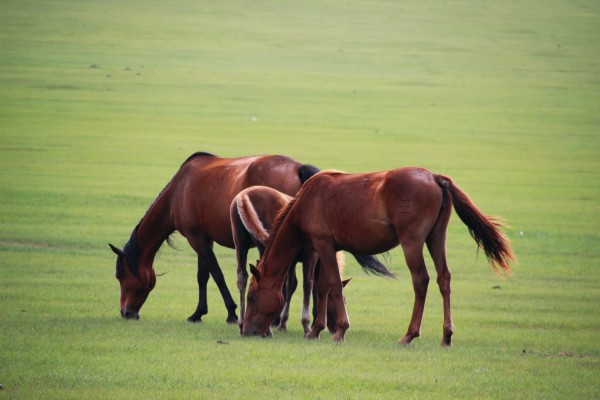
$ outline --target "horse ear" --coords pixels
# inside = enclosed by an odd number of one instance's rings
[[[252,274],[258,282],[260,279],[260,273],[256,267],[254,265],[250,264],[249,263],[250,269],[250,270]]]
[[[111,249],[117,256],[121,257],[125,257],[125,256],[124,252],[120,249],[116,247],[109,243],[110,244],[108,244]]]
[[[343,281],[342,282],[342,287],[346,287],[348,283],[353,279],[351,278],[348,279]]]

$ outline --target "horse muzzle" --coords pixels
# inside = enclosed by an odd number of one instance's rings
[[[132,311],[127,309],[121,309],[120,313],[121,313],[122,318],[129,320],[139,320],[140,318],[140,314],[137,312]]]

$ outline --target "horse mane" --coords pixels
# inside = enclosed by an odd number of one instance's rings
[[[276,216],[274,221],[269,232],[269,236],[266,243],[265,250],[263,257],[264,258],[269,250],[274,239],[285,219],[288,214],[295,203],[297,198],[293,198],[285,207],[280,210]]]
[[[266,244],[265,255],[270,244],[279,230],[285,218],[289,213],[296,201],[305,190],[310,186],[309,183],[313,181],[317,177],[323,174],[344,174],[344,171],[336,170],[324,170],[318,172],[311,176],[305,181],[300,189],[294,198],[283,208],[279,211],[273,223],[269,232],[269,237]]]
[[[126,256],[128,265],[130,270],[134,275],[138,275],[138,266],[137,259],[139,255],[139,249],[137,243],[137,232],[139,227],[146,217],[149,211],[171,183],[172,178],[163,188],[148,208],[144,215],[134,229],[128,241],[123,248],[123,250]],[[195,158],[203,156],[216,157],[215,155],[205,152],[196,152],[186,159],[180,168],[180,169],[190,161]],[[124,267],[121,263],[117,263],[117,268],[116,275],[118,279],[122,278],[125,273]],[[170,248],[177,250],[171,235],[168,235],[165,239]]]
[[[206,152],[195,152],[185,160],[182,164],[180,168],[187,164],[189,162],[193,159],[204,156],[209,157],[216,157],[216,155]]]
[[[124,252],[126,259],[130,272],[136,276],[138,275],[138,264],[139,248],[137,244],[137,232],[139,227],[139,223],[134,229],[128,241],[124,246],[122,250]],[[116,278],[120,280],[125,277],[125,268],[119,258],[116,265]]]

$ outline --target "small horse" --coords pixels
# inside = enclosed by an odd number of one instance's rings
[[[250,248],[257,247],[261,256],[268,238],[270,229],[279,211],[284,208],[293,198],[272,188],[264,186],[254,186],[243,190],[232,201],[230,209],[230,215],[233,238],[238,266],[237,271],[237,284],[240,294],[240,314],[238,322],[241,331],[245,310],[245,296],[248,275],[246,267],[247,255]],[[295,265],[298,260],[303,263],[303,305],[301,322],[306,335],[310,329],[310,315],[309,311],[310,297],[313,287],[313,277],[318,257],[314,251],[306,250],[299,253],[292,263],[289,269],[285,295],[285,303],[279,319],[278,330],[283,331],[287,329],[286,324],[289,317],[289,309],[292,295],[296,289],[298,282],[295,275]],[[343,270],[343,252],[338,252],[337,258],[340,274]]]
[[[509,261],[515,261],[508,239],[499,228],[504,225],[496,218],[484,215],[461,189],[448,177],[436,174],[422,168],[408,167],[387,171],[359,174],[348,174],[337,172],[324,172],[317,174],[307,181],[295,199],[280,214],[274,225],[269,242],[257,268],[250,268],[253,275],[248,291],[247,306],[243,328],[244,335],[264,335],[277,310],[281,307],[281,286],[291,258],[302,247],[313,247],[322,262],[328,285],[318,285],[318,307],[316,323],[307,337],[317,339],[326,322],[327,295],[333,300],[337,311],[335,340],[342,341],[349,324],[341,292],[342,284],[336,270],[335,252],[341,249],[364,254],[375,254],[387,251],[401,244],[406,262],[411,273],[415,297],[412,316],[407,332],[398,342],[407,345],[420,334],[421,323],[429,277],[423,255],[423,248],[426,244],[434,262],[438,276],[437,280],[443,300],[444,317],[442,345],[450,346],[454,328],[451,317],[450,298],[450,274],[447,264],[445,250],[447,227],[453,206],[479,247],[483,249],[494,270],[511,272]]]
[[[227,323],[237,322],[236,305],[228,289],[213,250],[213,242],[232,249],[234,245],[231,229],[229,207],[234,197],[244,188],[255,185],[270,186],[284,193],[293,195],[299,190],[303,182],[319,170],[314,166],[300,163],[286,156],[274,155],[234,158],[221,158],[208,153],[198,152],[189,157],[155,200],[139,223],[134,229],[129,240],[122,249],[109,245],[117,256],[116,267],[116,276],[120,283],[120,309],[122,317],[128,319],[139,319],[139,311],[156,282],[156,276],[153,266],[155,255],[165,240],[177,229],[198,255],[197,281],[199,288],[199,301],[195,312],[187,320],[191,322],[199,322],[208,311],[206,288],[210,273],[218,286],[228,311]]]

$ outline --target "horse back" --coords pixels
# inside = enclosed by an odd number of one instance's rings
[[[289,195],[295,195],[301,185],[299,171],[301,164],[286,156],[275,155],[234,158],[224,158],[212,156],[193,157],[183,165],[171,182],[171,213],[177,229],[184,235],[205,235],[212,240],[226,247],[234,247],[229,214],[231,203],[236,195],[245,188],[257,185],[267,186]]]
[[[435,175],[425,169],[415,168],[402,168],[388,171],[361,174],[321,173],[313,177],[303,188],[292,211],[297,213],[295,220],[311,238],[323,239],[329,235],[329,240],[333,240],[338,248],[359,253],[372,254],[383,252],[395,247],[403,239],[407,239],[409,234],[424,239],[436,220],[441,207],[442,193],[435,180]]]

